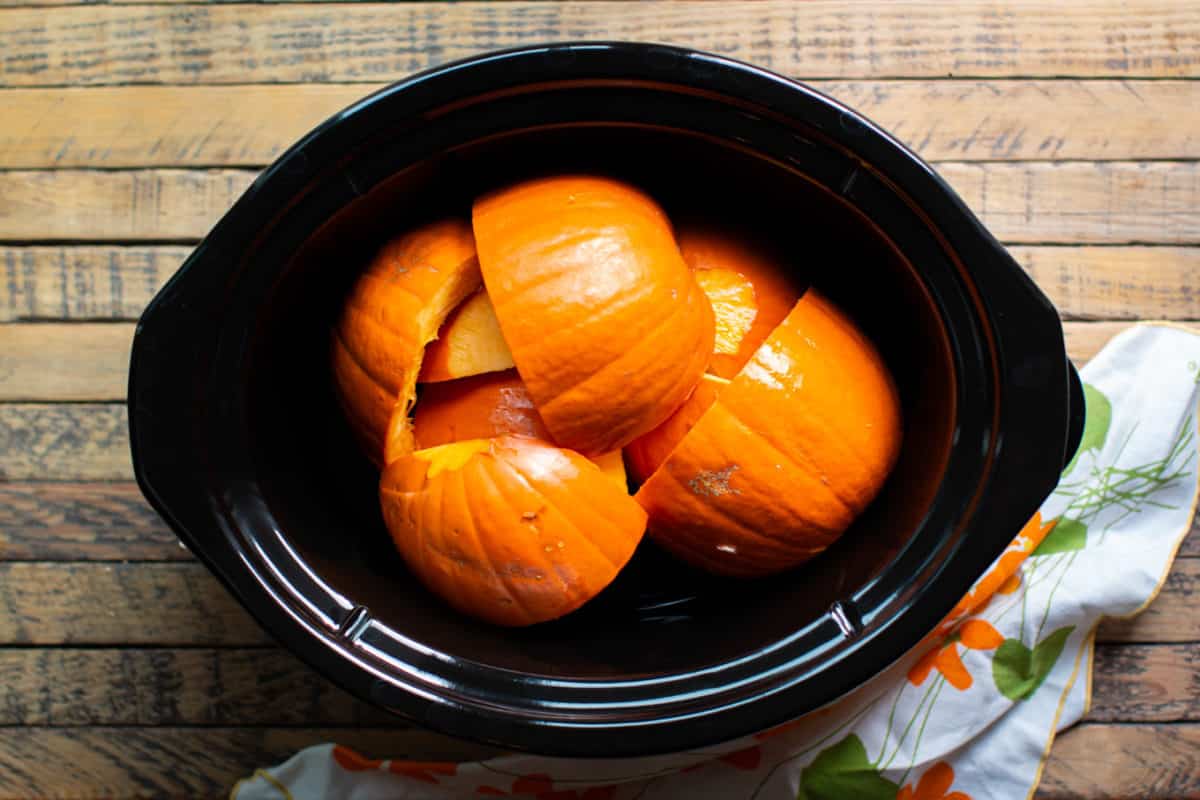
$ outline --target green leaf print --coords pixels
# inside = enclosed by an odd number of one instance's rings
[[[1085,426],[1080,443],[1073,457],[1063,472],[1063,475],[1069,474],[1075,466],[1080,455],[1087,451],[1101,449],[1105,443],[1111,422],[1112,410],[1111,401],[1099,390],[1090,384],[1084,383],[1083,387],[1085,399],[1086,417]]]
[[[1011,700],[1018,701],[1028,698],[1040,687],[1059,658],[1074,626],[1068,626],[1053,632],[1031,650],[1018,640],[1010,638],[1001,644],[994,655],[992,668],[994,680],[998,690]]]
[[[1085,524],[1075,519],[1061,518],[1032,554],[1034,557],[1081,550],[1086,547],[1088,530]]]
[[[882,777],[869,761],[864,745],[857,735],[851,734],[838,743],[823,751],[801,773],[797,800],[887,800],[894,800],[899,790],[898,785]]]

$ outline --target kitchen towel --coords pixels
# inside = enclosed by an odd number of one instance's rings
[[[1198,490],[1197,402],[1200,397],[1200,333],[1169,325],[1141,324],[1119,335],[1083,369],[1088,420],[1078,454],[1065,470],[1057,489],[944,622],[906,658],[837,703],[774,730],[723,745],[685,753],[635,759],[572,760],[513,754],[473,763],[414,762],[400,758],[372,759],[333,743],[307,748],[281,765],[259,770],[232,789],[235,800],[324,800],[431,800],[447,798],[522,797],[537,800],[776,800],[1017,800],[1032,796],[1056,733],[1082,719],[1089,707],[1094,639],[1101,618],[1136,615],[1153,601],[1192,522]]]

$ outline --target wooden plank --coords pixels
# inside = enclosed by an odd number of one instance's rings
[[[1093,677],[1093,699],[1087,720],[1109,722],[1120,721],[1163,722],[1200,721],[1200,644],[1098,646]]]
[[[1147,609],[1131,620],[1105,620],[1097,631],[1097,641],[1109,643],[1122,642],[1153,643],[1186,642],[1200,641],[1200,616],[1195,613],[1196,596],[1200,593],[1200,560],[1185,557],[1175,562],[1159,595]]]
[[[78,320],[135,320],[156,293],[192,250],[188,247],[168,246],[139,247],[95,246],[59,246],[55,247],[0,247],[0,268],[4,271],[0,285],[0,322]]]
[[[144,245],[126,246],[0,247],[0,267],[5,271],[0,284],[0,321],[136,320],[149,301],[191,251],[189,247]],[[1200,320],[1200,248],[1165,246],[1043,246],[1014,245],[1009,251],[1041,286],[1065,318],[1078,320],[1141,319]]]
[[[2,404],[0,408],[0,480],[132,480],[132,468],[129,451],[127,415],[125,405],[103,404]]]
[[[1200,320],[1200,248],[1116,246],[1079,246],[1059,247],[1013,246],[1010,251],[1053,302],[1064,318],[1083,320],[1121,319]]]
[[[94,644],[99,645],[256,645],[268,642],[269,638],[200,563],[74,564],[2,563],[0,573],[0,643],[24,645]]]
[[[115,561],[191,561],[191,556],[143,497],[135,483],[0,483],[0,559],[7,561]]]
[[[126,394],[130,351],[134,328],[131,323],[33,324],[16,324],[0,325],[0,402],[52,399],[62,401],[91,400],[122,400]]]
[[[287,652],[273,648],[235,649],[146,649],[0,648],[0,726],[53,726],[57,727],[122,725],[173,726],[330,726],[353,725],[396,727],[401,721],[341,691]],[[1092,707],[1087,720],[1095,722],[1187,722],[1200,720],[1200,644],[1100,646],[1097,651]]]
[[[1144,800],[1196,800],[1200,793],[1200,725],[1117,725],[1085,724],[1064,733],[1056,739],[1036,796],[1040,800],[1092,800],[1096,798],[1136,798]]]
[[[9,767],[0,776],[0,797],[6,800],[34,796],[70,797],[76,799],[163,797],[225,798],[234,782],[257,768],[281,762],[303,747],[335,740],[369,756],[451,761],[484,758],[499,754],[494,750],[425,732],[335,728],[144,728],[140,727],[64,729],[38,728],[0,729],[0,762]],[[1060,736],[1047,764],[1038,798],[1049,800],[1112,797],[1185,800],[1200,798],[1199,763],[1200,725],[1118,725],[1084,724]]]
[[[0,70],[0,85],[25,86],[136,83],[191,83],[391,81],[420,69],[483,51],[542,41],[621,39],[670,42],[722,53],[787,74],[811,77],[1183,77],[1200,75],[1200,13],[1189,4],[1165,4],[1151,0],[1095,0],[1061,5],[1048,0],[1029,0],[1002,8],[992,4],[965,5],[950,14],[937,2],[880,3],[836,0],[715,3],[690,1],[668,3],[540,2],[319,5],[191,5],[142,7],[95,6],[0,11],[0,27],[8,36]]]
[[[865,114],[930,160],[1188,159],[1200,157],[1200,83],[1193,81],[1059,80],[813,81],[812,85]],[[312,127],[385,84],[304,84],[300,85],[146,86],[0,90],[0,107],[12,109],[0,134],[0,166],[7,168],[124,167],[260,167],[269,163]]]
[[[1010,243],[1192,243],[1200,241],[1200,216],[1194,212],[1200,205],[1200,164],[1193,162],[1152,162],[978,163],[946,162],[936,167],[997,238]]]
[[[200,563],[2,563],[0,569],[0,642],[37,645],[81,644],[224,645],[262,644],[268,639]],[[1200,583],[1200,560],[1180,559],[1175,565],[1162,592],[1150,608],[1132,621],[1109,621],[1102,624],[1097,638],[1104,643],[1159,643],[1200,641],[1200,619],[1193,612],[1194,596]]]
[[[198,649],[42,649],[0,648],[0,726],[29,726],[180,725],[215,726],[362,725],[404,727],[398,718],[352,698],[283,650],[268,648],[230,650]]]
[[[992,162],[988,163],[942,162],[935,166],[999,239],[1013,244],[1078,243],[1200,244],[1200,216],[1193,212],[1200,204],[1200,162]],[[144,241],[200,238],[254,179],[254,172],[237,170],[139,170],[104,172],[81,170],[27,171],[0,172],[0,240]]]
[[[108,172],[76,171],[16,171],[0,173],[0,240],[162,240],[195,239],[203,235],[255,179],[254,172],[226,170],[185,171],[173,170]]]
[[[235,782],[256,769],[280,763],[304,747],[335,740],[361,752],[418,760],[457,761],[498,755],[498,751],[425,732],[398,730],[362,730],[346,728],[214,728],[131,727],[55,729],[57,728],[0,728],[0,800],[20,800],[31,797],[69,798],[76,800],[151,798],[227,799]]]

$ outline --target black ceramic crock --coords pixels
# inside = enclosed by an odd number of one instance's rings
[[[430,728],[507,748],[569,756],[632,756],[708,745],[767,728],[831,702],[902,656],[947,613],[1044,500],[1077,443],[1084,419],[1081,395],[1054,308],[946,184],[910,151],[852,110],[796,82],[718,56],[649,44],[581,43],[530,47],[485,55],[422,73],[366,98],[318,127],[264,172],[146,309],[135,336],[128,397],[133,457],[139,486],[160,514],[269,632],[322,673],[361,698]],[[328,330],[346,289],[380,242],[414,224],[447,213],[467,214],[472,196],[515,179],[561,170],[600,172],[630,179],[655,195],[676,219],[693,215],[746,226],[773,243],[787,267],[842,305],[877,343],[898,381],[907,422],[901,461],[879,498],[836,546],[806,566],[773,579],[735,582],[695,574],[644,543],[629,568],[594,602],[564,620],[523,630],[500,630],[459,616],[422,589],[392,550],[377,509],[375,473],[356,451],[332,396],[326,356]]]

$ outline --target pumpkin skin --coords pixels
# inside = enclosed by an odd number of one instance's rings
[[[480,290],[468,298],[453,311],[442,326],[437,338],[427,346],[418,381],[423,383],[448,381],[489,372],[511,369],[514,365],[512,356],[500,330],[490,299],[485,291]]]
[[[902,435],[899,401],[891,376],[873,346],[838,308],[811,289],[760,347],[728,386],[720,387],[715,400],[635,495],[649,514],[651,534],[658,543],[685,561],[718,574],[749,577],[784,571],[811,558],[833,543],[877,494],[897,458]]]
[[[482,197],[474,204],[473,223],[483,279],[517,368],[555,442],[589,455],[615,450],[662,423],[682,403],[703,373],[713,348],[713,318],[709,303],[680,255],[668,220],[660,207],[644,193],[618,181],[590,176],[559,176],[530,181]]]
[[[715,322],[714,352],[706,373],[719,379],[732,379],[767,337],[789,313],[802,293],[801,288],[761,250],[743,237],[711,227],[689,227],[680,229],[678,239],[681,252],[713,307]],[[625,450],[634,480],[644,482],[661,464],[688,431],[715,399],[718,383],[701,381],[679,409],[663,424],[630,443]]]
[[[413,429],[417,447],[422,449],[472,439],[486,439],[508,434],[522,435],[550,442],[550,435],[536,410],[523,382],[514,369],[490,373],[424,386],[413,417]],[[620,450],[590,458],[609,477],[625,489],[627,481]]]
[[[638,504],[581,455],[526,437],[504,436],[488,440],[472,440],[414,452],[390,464],[381,474],[380,497],[385,522],[402,557],[424,585],[459,611],[498,625],[523,626],[555,619],[577,609],[609,584],[633,554],[645,529],[646,514]]]
[[[413,449],[408,415],[415,400],[415,385],[426,344],[433,339],[448,313],[482,284],[471,229],[463,220],[447,219],[423,226],[386,243],[353,286],[332,336],[332,368],[336,392],[346,417],[368,456],[378,465],[384,462],[386,448],[397,456]]]

